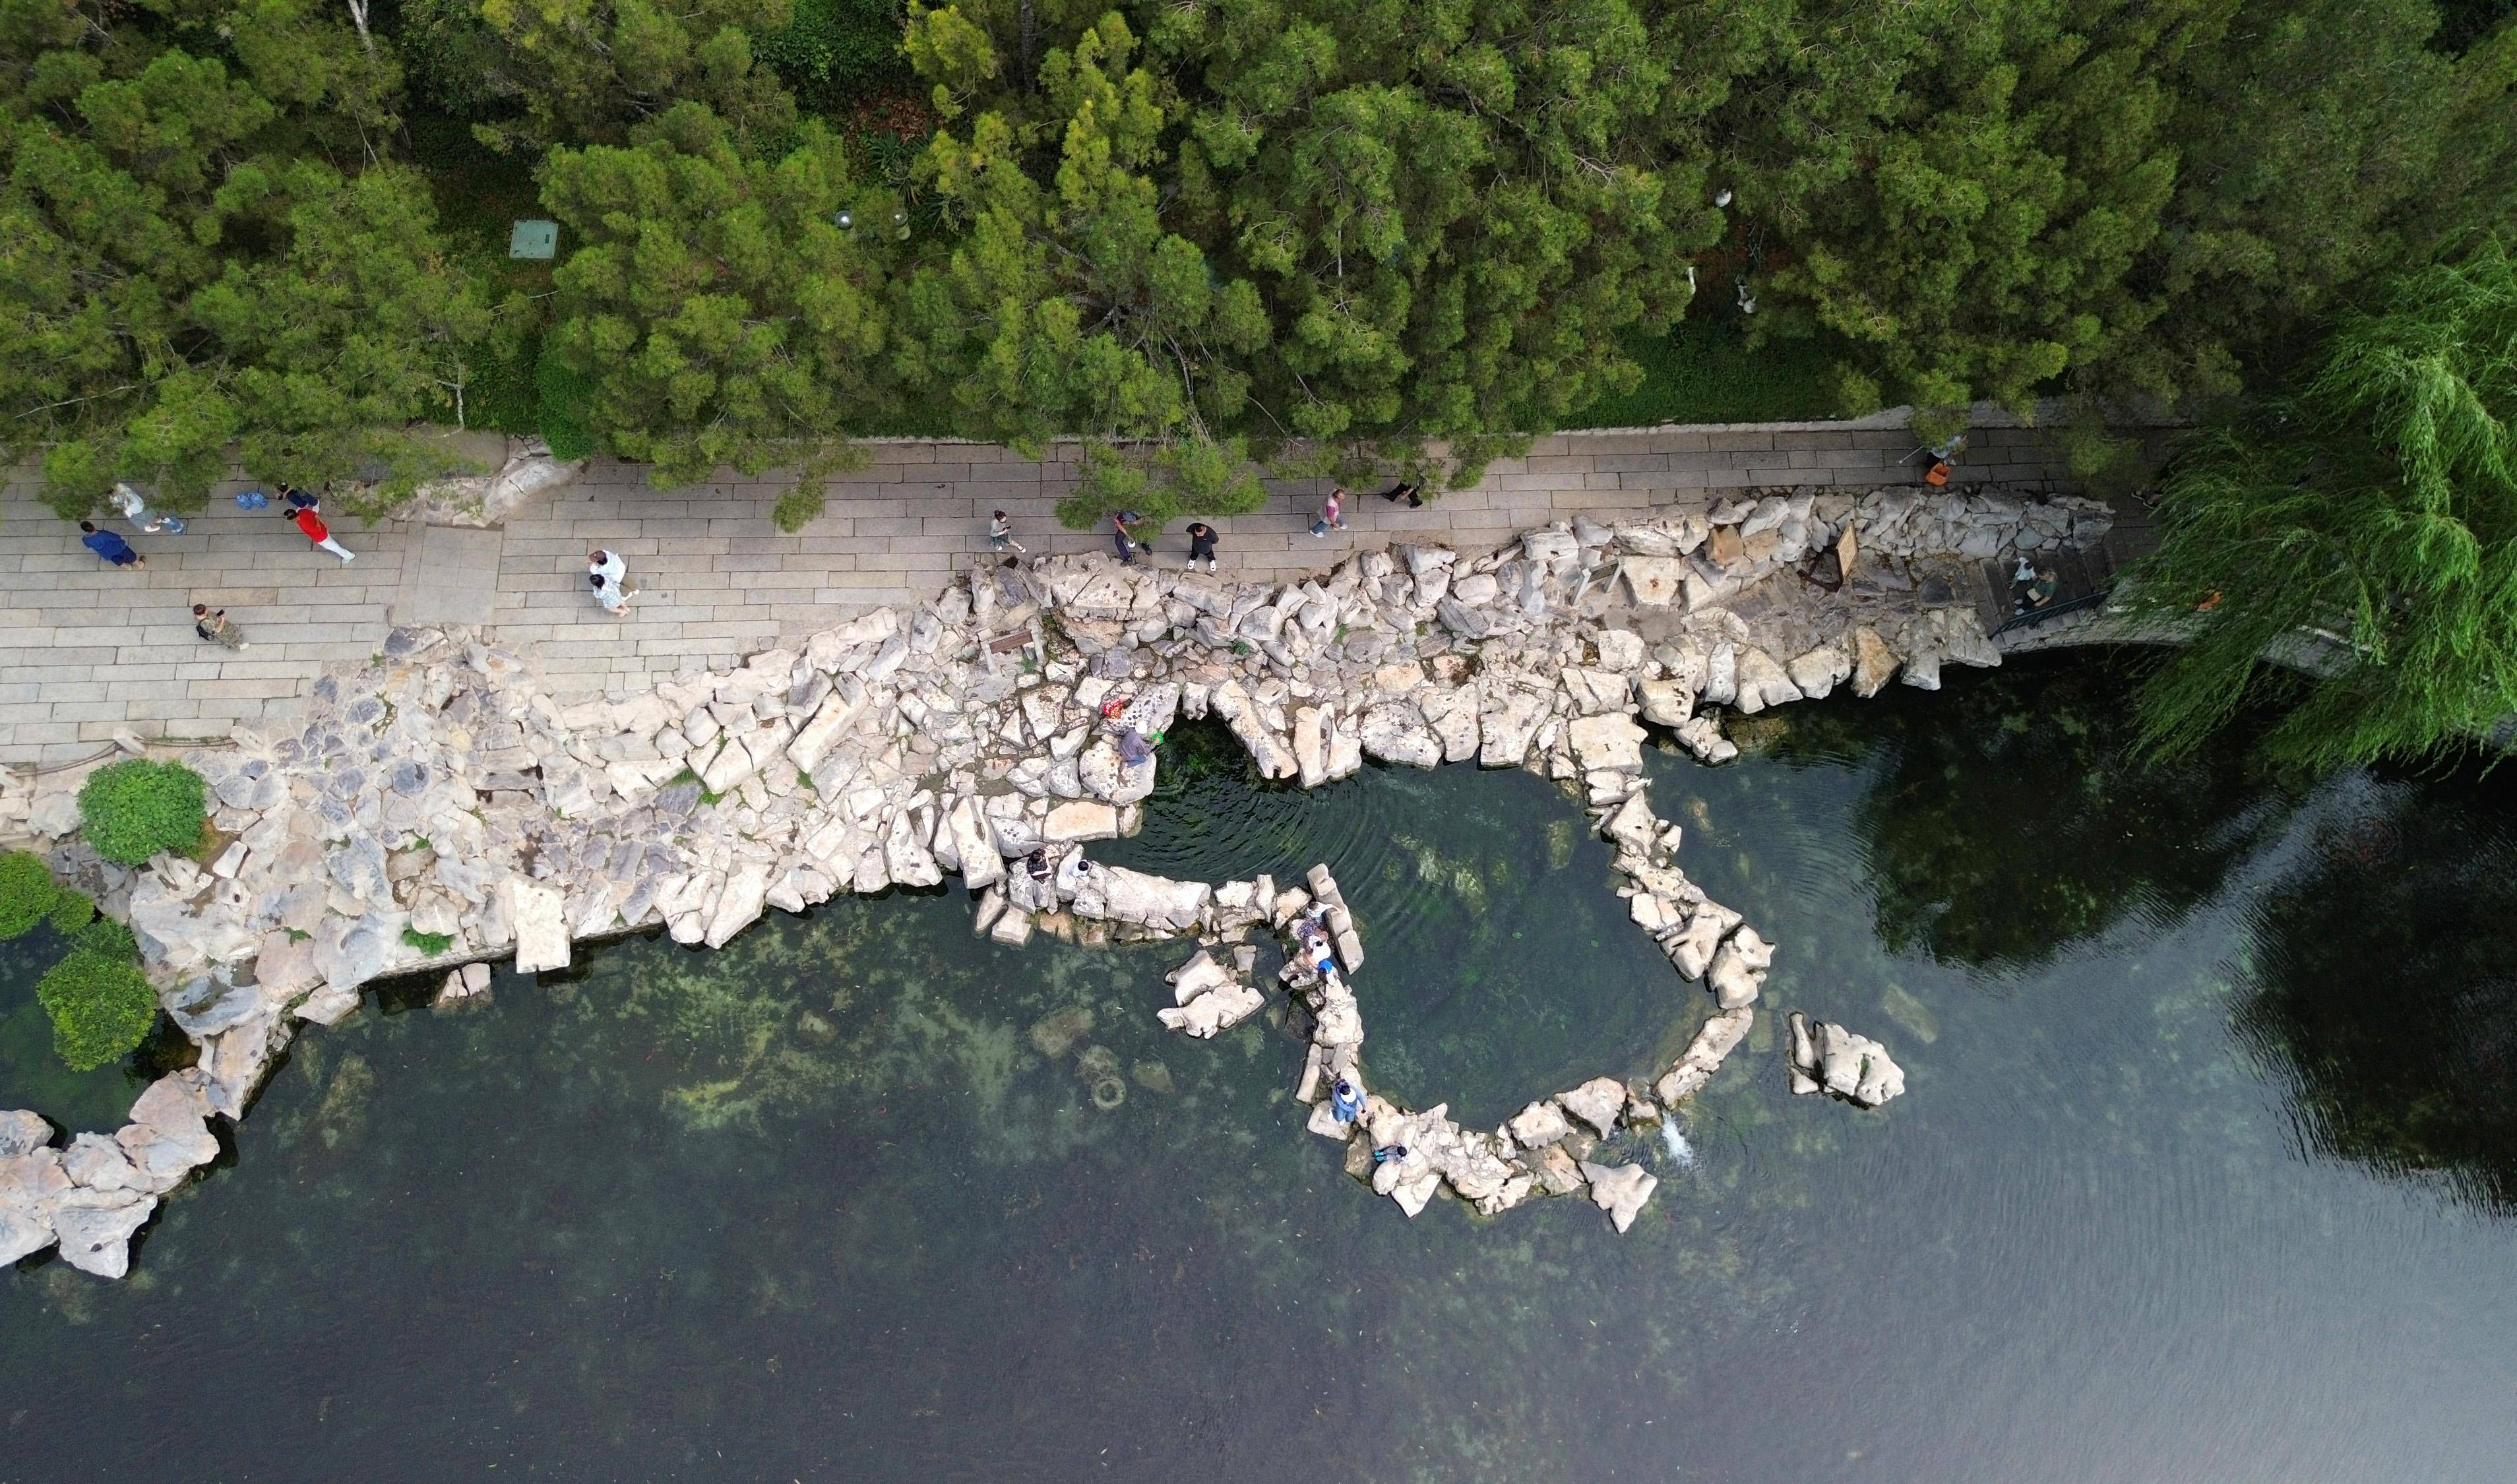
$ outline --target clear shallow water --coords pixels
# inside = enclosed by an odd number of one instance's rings
[[[240,1131],[235,1160],[172,1204],[117,1288],[44,1261],[0,1275],[0,1479],[187,1477],[937,1478],[1534,1479],[2296,1480],[2505,1478],[2517,1120],[2502,1092],[2512,843],[2501,785],[2356,780],[2291,798],[2224,766],[2139,780],[2112,760],[2116,689],[2087,666],[1963,678],[1947,694],[1791,708],[1766,753],[1719,771],[1656,759],[1656,802],[1689,827],[1686,867],[1783,945],[1769,996],[1883,1037],[1909,1071],[1910,1094],[1879,1115],[1785,1095],[1770,1034],[1740,1054],[1689,1114],[1690,1168],[1654,1150],[1663,1192],[1622,1240],[1591,1207],[1553,1202],[1479,1224],[1443,1200],[1413,1224],[1351,1186],[1283,1095],[1301,1057],[1289,1033],[1256,1022],[1209,1045],[1165,1037],[1149,1014],[1178,949],[1007,951],[970,938],[960,894],[847,904],[763,925],[714,956],[645,941],[599,950],[566,982],[500,979],[489,1013],[370,1012],[305,1040]],[[1384,1084],[1485,1119],[1592,1071],[1639,1072],[1703,1010],[1622,924],[1599,844],[1563,827],[1573,805],[1532,779],[1451,771],[1369,774],[1314,799],[1191,779],[1114,858],[1207,876],[1332,860],[1364,923],[1368,1056]],[[1094,1024],[1053,1059],[1028,1030],[1081,1005]],[[1087,1081],[1115,1064],[1127,1102],[1095,1111]]]

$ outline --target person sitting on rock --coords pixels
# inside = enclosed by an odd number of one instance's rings
[[[1408,1156],[1407,1146],[1400,1144],[1392,1144],[1387,1146],[1377,1148],[1372,1152],[1372,1159],[1376,1165],[1405,1161]]]
[[[1334,1083],[1332,1089],[1331,1108],[1334,1120],[1341,1124],[1350,1124],[1360,1116],[1363,1110],[1363,1102],[1360,1093],[1347,1079],[1341,1077]]]
[[[2031,581],[2027,584],[2023,601],[2026,609],[2040,609],[2050,604],[2056,596],[2059,586],[2059,575],[2052,567],[2038,568]]]
[[[1321,909],[1298,918],[1294,930],[1302,959],[1324,981],[1335,980],[1337,969],[1332,942],[1324,923],[1325,910]]]
[[[1154,754],[1153,745],[1135,726],[1131,725],[1123,732],[1118,744],[1118,753],[1123,767],[1131,770],[1142,766],[1151,760]]]

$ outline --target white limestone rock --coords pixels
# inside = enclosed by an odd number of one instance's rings
[[[1790,1074],[1790,1089],[1794,1095],[1815,1094],[1824,1086],[1818,1079],[1820,1067],[1814,1041],[1804,1014],[1796,1009],[1787,1016],[1790,1039],[1789,1062]]]
[[[1693,690],[1678,681],[1666,679],[1649,679],[1640,682],[1641,709],[1643,720],[1675,729],[1683,726],[1691,718],[1694,700]]]
[[[1772,954],[1772,949],[1752,928],[1742,926],[1719,949],[1709,967],[1707,978],[1722,1009],[1736,1009],[1753,1003],[1757,998]]]
[[[1199,1039],[1211,1039],[1246,1019],[1265,1004],[1263,993],[1250,986],[1229,982],[1198,995],[1184,1004],[1157,1008],[1157,1019],[1167,1027]]]
[[[1863,699],[1874,697],[1895,675],[1898,662],[1896,655],[1873,627],[1862,624],[1852,633],[1853,657],[1852,680],[1856,695]]]
[[[742,864],[730,876],[708,914],[703,940],[708,948],[720,948],[760,916],[765,909],[771,868],[765,863],[750,861]]]
[[[1363,752],[1380,760],[1429,769],[1443,761],[1444,751],[1442,741],[1425,721],[1413,701],[1388,701],[1371,707],[1361,717],[1359,737]]]
[[[1466,762],[1480,755],[1479,695],[1473,686],[1430,686],[1415,691],[1413,698],[1427,724],[1441,743],[1441,760],[1450,763]]]
[[[1812,1030],[1823,1084],[1828,1092],[1873,1109],[1904,1092],[1904,1076],[1880,1042],[1834,1024],[1819,1022]]]
[[[1615,1230],[1621,1234],[1629,1230],[1643,1206],[1657,1188],[1658,1179],[1639,1165],[1603,1166],[1585,1161],[1580,1163],[1580,1169],[1589,1183],[1593,1201],[1610,1215]]]
[[[1614,1078],[1599,1077],[1561,1095],[1557,1100],[1565,1111],[1596,1129],[1603,1139],[1613,1133],[1626,1101],[1624,1085]]]
[[[1686,563],[1673,556],[1627,556],[1620,562],[1619,573],[1626,586],[1632,602],[1642,607],[1667,608],[1684,597],[1685,580],[1690,572]]]
[[[64,1196],[51,1216],[63,1259],[72,1267],[99,1277],[117,1280],[127,1274],[129,1262],[128,1240],[147,1222],[158,1200],[155,1195],[133,1191],[95,1192],[78,1189]]]
[[[1812,649],[1794,659],[1785,668],[1791,684],[1808,700],[1819,700],[1830,694],[1835,685],[1851,673],[1853,660],[1845,649],[1835,644],[1824,644]]]
[[[1049,810],[1042,827],[1042,837],[1045,842],[1062,844],[1118,837],[1120,832],[1117,807],[1105,802],[1081,800],[1061,804]]]
[[[1672,1106],[1690,1097],[1710,1081],[1729,1054],[1746,1036],[1753,1022],[1754,1009],[1744,1007],[1718,1011],[1706,1021],[1673,1067],[1654,1083],[1653,1091],[1664,1106]]]
[[[1768,707],[1801,700],[1803,694],[1778,662],[1763,649],[1747,645],[1736,652],[1735,707],[1743,713],[1753,714]]]
[[[1632,718],[1620,712],[1580,718],[1568,725],[1567,739],[1583,771],[1609,770],[1632,773],[1642,771],[1641,745],[1647,736]]]
[[[1514,1141],[1522,1148],[1535,1150],[1551,1145],[1563,1138],[1571,1129],[1560,1106],[1551,1098],[1531,1102],[1510,1120],[1506,1125]]]
[[[1264,779],[1282,779],[1296,776],[1301,768],[1293,753],[1266,722],[1258,705],[1236,679],[1216,687],[1210,697],[1210,711],[1223,719],[1253,757]]]
[[[1703,978],[1724,937],[1740,922],[1740,914],[1707,899],[1695,904],[1683,933],[1668,940],[1666,946],[1675,965],[1683,976],[1690,980]]]
[[[1548,698],[1542,693],[1507,682],[1479,682],[1481,704],[1478,717],[1481,745],[1477,763],[1486,768],[1518,767],[1524,762],[1541,724],[1546,719],[1550,708]]]
[[[506,916],[516,944],[515,970],[521,974],[567,968],[571,961],[571,947],[565,913],[565,895],[559,887],[511,874],[501,888]]]

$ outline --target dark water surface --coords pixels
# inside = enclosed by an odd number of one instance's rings
[[[1006,950],[972,938],[959,891],[776,915],[715,955],[644,940],[591,952],[572,976],[499,977],[493,1010],[445,1017],[383,997],[340,1031],[309,1033],[237,1134],[235,1157],[168,1206],[119,1286],[40,1259],[0,1276],[0,1479],[1360,1479],[2491,1480],[2510,1477],[2517,1259],[2517,829],[2498,782],[2348,780],[2285,792],[2225,759],[2153,775],[2119,761],[2121,686],[2085,661],[1958,678],[1947,692],[1787,708],[1732,767],[1655,759],[1656,806],[1687,827],[1684,865],[1782,946],[1767,997],[1880,1036],[1908,1070],[1909,1095],[1876,1115],[1786,1092],[1770,1021],[1685,1116],[1690,1159],[1654,1144],[1661,1193],[1623,1239],[1588,1204],[1547,1203],[1481,1224],[1445,1199],[1413,1223],[1349,1183],[1287,1096],[1301,1043],[1263,1021],[1202,1044],[1165,1035],[1151,1017],[1179,948]],[[1484,1123],[1595,1072],[1647,1073],[1708,1007],[1625,922],[1600,846],[1561,792],[1522,774],[1378,771],[1316,796],[1250,788],[1224,768],[1173,768],[1147,832],[1109,858],[1206,878],[1332,861],[1361,919],[1371,959],[1357,978],[1379,1084]],[[1089,1009],[1090,1029],[1045,1056],[1030,1029]]]

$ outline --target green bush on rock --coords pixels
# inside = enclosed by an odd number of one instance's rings
[[[102,1067],[138,1047],[149,1033],[158,1011],[155,996],[138,964],[82,947],[57,963],[37,983],[37,996],[53,1020],[56,1051],[72,1071],[84,1073]]]
[[[140,954],[134,931],[125,923],[109,917],[99,916],[77,932],[75,942],[77,951],[95,954],[121,960],[138,961]]]
[[[100,768],[82,787],[78,799],[87,840],[102,858],[120,865],[139,867],[160,852],[187,853],[199,846],[206,822],[206,789],[201,778],[184,765],[133,758]]]
[[[56,930],[65,934],[77,934],[89,926],[97,914],[96,902],[86,892],[70,886],[57,886],[55,900],[46,915]]]
[[[27,932],[54,911],[62,895],[42,858],[24,851],[0,852],[0,941],[15,939]]]

